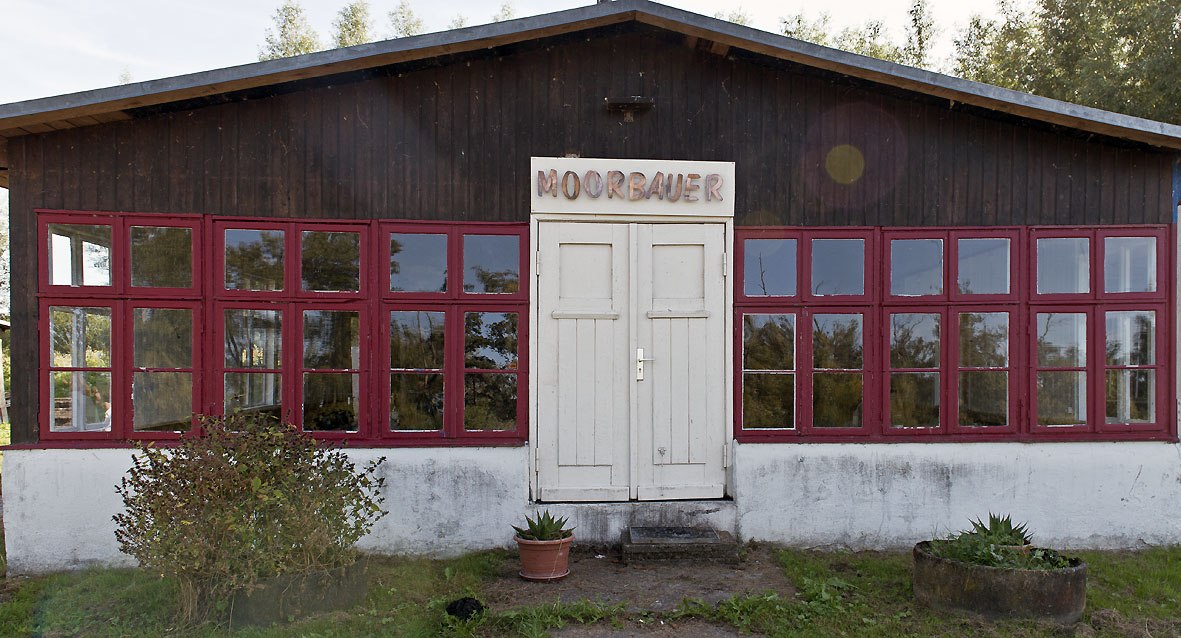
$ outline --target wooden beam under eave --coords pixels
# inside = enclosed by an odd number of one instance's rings
[[[9,161],[8,148],[8,140],[0,136],[0,187],[4,188],[8,188],[9,180],[9,176],[11,173],[11,166]]]

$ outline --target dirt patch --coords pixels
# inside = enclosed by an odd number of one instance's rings
[[[551,638],[629,638],[635,636],[642,636],[646,638],[736,638],[743,635],[732,629],[714,625],[698,620],[673,621],[647,620],[630,620],[610,625],[574,625],[550,633]]]
[[[629,614],[671,611],[685,598],[700,599],[711,605],[738,595],[751,595],[774,591],[783,597],[792,597],[794,590],[769,548],[752,547],[738,565],[680,561],[664,561],[626,565],[622,563],[617,552],[597,552],[577,551],[571,555],[571,575],[556,583],[532,583],[521,580],[516,573],[518,567],[515,560],[507,560],[499,578],[487,586],[484,602],[493,610],[504,610],[556,602],[572,602],[584,600],[610,605],[623,604]],[[655,621],[658,626],[629,628],[627,633],[554,634],[558,635],[597,636],[636,635],[635,629],[643,629],[646,635],[674,635]],[[730,636],[734,633],[682,633],[677,635],[712,636]],[[597,631],[613,629],[609,627],[593,627]]]
[[[1107,609],[1100,609],[1092,612],[1089,626],[1080,624],[1076,627],[1092,629],[1106,634],[1132,638],[1149,637],[1181,637],[1181,621],[1173,619],[1130,619],[1123,616],[1118,611]],[[1076,631],[1075,636],[1081,636],[1086,635],[1084,631]],[[1093,630],[1089,635],[1095,635]]]

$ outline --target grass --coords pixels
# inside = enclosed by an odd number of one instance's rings
[[[1035,637],[1063,636],[1063,628],[1032,622],[987,622],[972,617],[938,614],[916,606],[911,597],[908,553],[827,553],[781,550],[776,557],[798,593],[787,598],[772,594],[731,598],[716,606],[686,599],[674,612],[628,616],[621,607],[581,602],[492,611],[465,622],[450,617],[443,611],[448,601],[465,595],[480,598],[514,557],[504,552],[481,552],[450,560],[383,558],[371,561],[372,585],[367,601],[348,612],[323,615],[280,627],[233,630],[213,623],[179,628],[175,623],[175,589],[169,582],[137,570],[97,570],[8,581],[0,591],[0,636],[160,636],[264,638],[294,636],[313,638],[384,635],[412,638],[432,636],[547,636],[549,631],[570,624],[609,622],[616,625],[656,619],[674,622],[696,619],[730,626],[742,632],[781,636],[938,636],[957,635]],[[1083,552],[1089,567],[1087,634],[1102,637],[1181,634],[1181,547],[1135,552]]]

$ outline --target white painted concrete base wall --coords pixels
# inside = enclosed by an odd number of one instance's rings
[[[896,548],[967,526],[969,518],[1002,511],[1030,523],[1040,544],[1072,548],[1118,548],[1181,542],[1181,447],[1172,443],[818,444],[743,444],[735,447],[731,501],[535,505],[529,501],[528,448],[437,448],[348,450],[358,465],[383,455],[388,515],[358,544],[366,551],[387,554],[419,553],[439,556],[512,545],[510,526],[540,507],[569,516],[581,543],[616,543],[625,525],[710,525],[735,532],[738,538],[812,547]],[[30,574],[96,565],[131,565],[131,559],[119,552],[111,518],[122,506],[114,487],[131,463],[131,450],[12,450],[5,452],[3,478],[5,540],[10,574]]]
[[[519,521],[528,508],[528,449],[524,447],[489,448],[420,448],[347,450],[352,461],[359,466],[377,457],[387,457],[380,471],[386,479],[385,507],[389,512],[358,545],[365,551],[385,554],[418,553],[442,556],[513,544],[510,523]],[[129,556],[121,553],[115,540],[112,516],[123,508],[114,486],[131,465],[132,450],[11,450],[4,453],[3,479],[5,540],[9,574],[27,574],[79,568],[91,565],[123,566],[135,564]]]
[[[897,548],[970,526],[967,520],[992,513],[1011,513],[1015,520],[1028,521],[1038,544],[1068,548],[1132,548],[1148,545],[1181,543],[1181,445],[1154,442],[1125,442],[1117,443],[747,444],[736,446],[734,485],[739,512],[738,531],[743,540],[761,540],[808,547]]]

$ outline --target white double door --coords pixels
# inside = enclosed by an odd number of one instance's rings
[[[541,222],[538,233],[535,374],[535,461],[537,498],[544,501],[606,501],[719,498],[725,494],[729,383],[727,357],[726,228],[724,224],[653,224]]]

